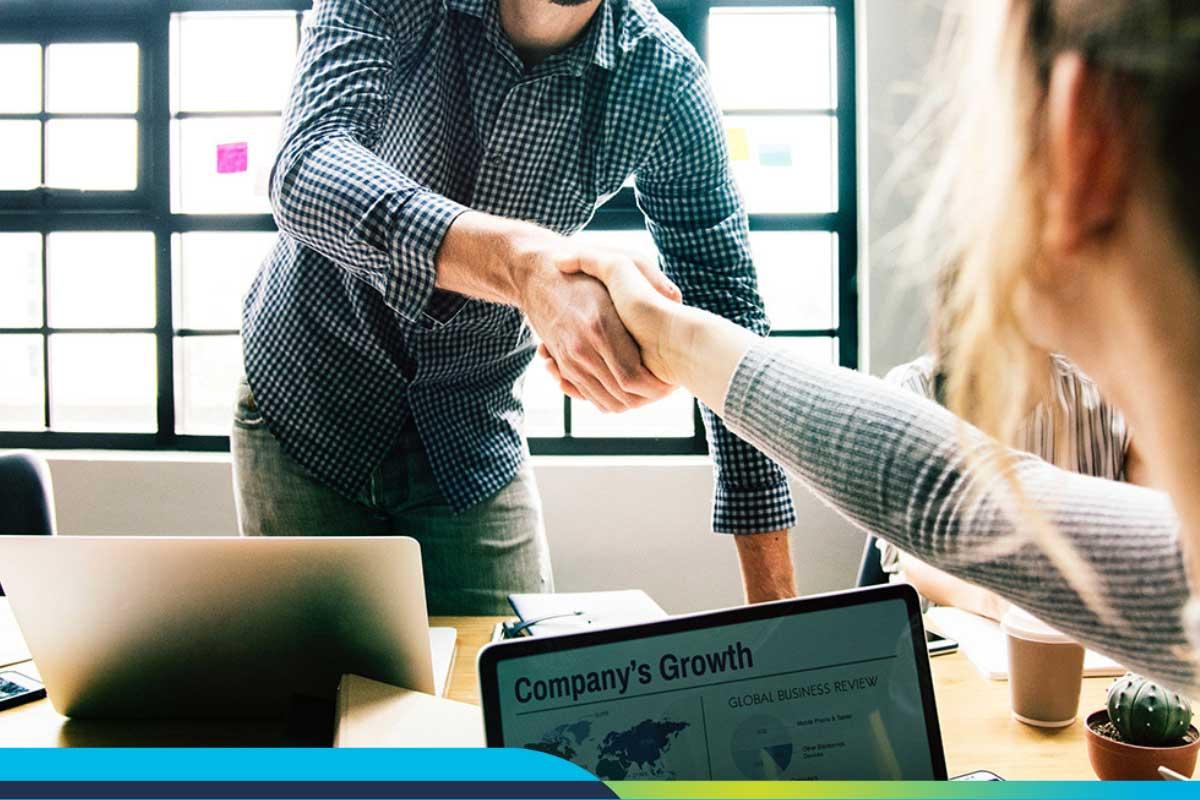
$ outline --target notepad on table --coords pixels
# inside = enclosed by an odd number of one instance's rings
[[[398,687],[354,675],[343,675],[338,691],[334,741],[335,747],[482,747],[485,743],[480,709],[476,706]]]
[[[562,634],[642,623],[666,618],[668,614],[642,590],[621,590],[594,592],[534,594],[514,594],[509,596],[510,604],[523,622],[545,619],[526,628],[529,635],[542,636]]]

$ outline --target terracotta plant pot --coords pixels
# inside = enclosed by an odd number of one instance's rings
[[[1096,775],[1103,780],[1159,780],[1158,766],[1164,766],[1189,778],[1193,773],[1200,748],[1200,734],[1195,725],[1189,727],[1189,743],[1171,747],[1146,747],[1119,742],[1097,733],[1094,728],[1109,721],[1107,709],[1102,709],[1089,715],[1086,720],[1086,735],[1089,760]]]

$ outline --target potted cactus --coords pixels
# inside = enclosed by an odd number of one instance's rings
[[[1089,715],[1086,721],[1087,746],[1092,766],[1098,777],[1105,780],[1154,780],[1159,778],[1158,767],[1164,766],[1186,776],[1192,775],[1200,748],[1200,732],[1191,724],[1192,710],[1188,700],[1140,676],[1130,673],[1119,679],[1109,688],[1106,707]]]

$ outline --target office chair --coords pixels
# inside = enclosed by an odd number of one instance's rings
[[[30,452],[15,452],[0,456],[0,535],[52,535],[55,531],[55,519],[51,478],[48,464],[42,459]],[[0,586],[0,597],[5,594]]]
[[[867,534],[857,578],[857,587],[864,587],[885,584],[889,582],[887,573],[882,569],[879,549],[876,545],[877,537]]]

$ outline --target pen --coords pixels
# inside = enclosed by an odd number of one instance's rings
[[[567,617],[580,616],[585,613],[580,610],[575,611],[548,615],[517,623],[502,623],[503,627],[503,638],[515,638],[532,626],[545,621]]]

